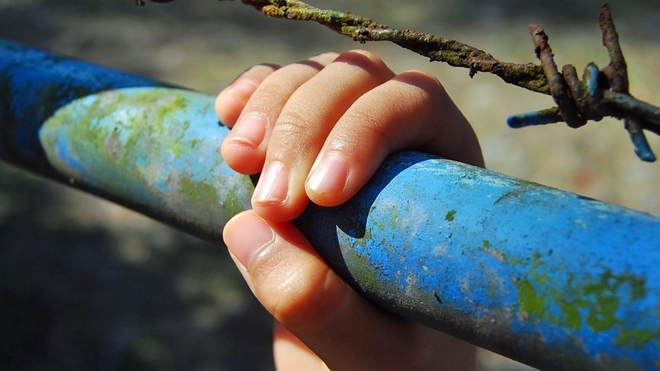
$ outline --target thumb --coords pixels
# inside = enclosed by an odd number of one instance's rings
[[[372,305],[360,296],[334,272],[328,266],[299,231],[289,223],[271,223],[264,220],[251,210],[237,216],[225,226],[224,239],[234,259],[256,297],[275,318],[280,323],[318,355],[332,370],[392,370],[411,369],[420,370],[433,369],[470,370],[474,363],[474,348],[436,331],[381,310]]]

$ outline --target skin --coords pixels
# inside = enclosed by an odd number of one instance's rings
[[[309,201],[325,206],[339,205],[354,195],[370,178],[388,154],[404,149],[416,149],[479,166],[484,165],[479,143],[471,127],[435,77],[420,71],[411,71],[395,74],[375,54],[355,49],[341,54],[325,53],[288,66],[258,65],[243,73],[220,93],[216,101],[216,111],[221,121],[233,128],[221,147],[222,155],[228,165],[242,174],[261,174],[252,199],[253,209],[237,215],[225,226],[224,239],[232,257],[255,295],[276,320],[274,335],[274,354],[277,370],[471,370],[475,369],[475,347],[441,333],[378,309],[357,294],[328,267],[301,233],[288,222],[301,213]]]

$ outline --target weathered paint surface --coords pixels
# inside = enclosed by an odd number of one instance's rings
[[[660,261],[660,219],[487,171],[416,153],[406,153],[391,157],[366,188],[346,204],[336,208],[310,207],[296,222],[333,267],[376,305],[543,369],[624,370],[652,370],[660,368],[660,280],[657,271]],[[218,148],[227,131],[214,117],[211,97],[183,90],[159,88],[162,84],[32,50],[23,51],[20,46],[0,43],[0,158],[46,176],[71,181],[76,185],[217,243],[226,218],[248,207],[252,186],[248,179],[229,170],[219,157]],[[150,88],[126,88],[130,86],[154,86]],[[105,81],[97,86],[92,80]]]
[[[38,139],[37,133],[43,122],[47,119],[59,108],[75,99],[90,94],[114,88],[145,86],[161,86],[165,85],[143,77],[120,72],[74,59],[67,58],[47,52],[0,39],[0,158],[15,165],[34,171],[46,176],[57,178],[57,173],[48,165]]]
[[[332,209],[310,208],[299,222],[321,254],[338,267],[346,265],[338,271],[357,288],[382,307],[543,369],[624,370],[652,370],[660,367],[660,260],[659,218],[447,160],[433,159],[421,154],[409,153],[389,160],[364,191],[348,204]]]
[[[208,236],[220,242],[223,225],[234,215],[248,208],[252,185],[248,177],[238,175],[225,164],[219,153],[219,148],[228,129],[219,124],[214,112],[212,97],[185,90],[168,88],[128,88],[108,91],[78,99],[61,108],[43,126],[40,132],[41,143],[51,164],[75,182],[79,182],[119,199],[145,213],[150,214],[203,236]]]

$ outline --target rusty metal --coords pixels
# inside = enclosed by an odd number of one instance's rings
[[[585,68],[584,81],[578,80],[575,68],[571,65],[565,65],[560,74],[554,61],[554,55],[549,45],[547,36],[541,25],[532,25],[528,27],[533,39],[537,56],[540,60],[549,85],[550,92],[558,106],[536,112],[514,115],[508,118],[509,126],[515,128],[537,125],[542,125],[565,121],[570,127],[575,128],[585,125],[588,120],[599,121],[605,116],[623,119],[625,128],[629,133],[636,154],[642,161],[653,162],[656,158],[647,141],[644,129],[659,134],[660,109],[645,102],[637,100],[630,95],[627,67],[621,48],[609,6],[604,3],[599,14],[599,24],[601,29],[603,44],[608,51],[610,63],[600,71],[593,62]]]

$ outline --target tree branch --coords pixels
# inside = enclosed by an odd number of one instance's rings
[[[499,61],[490,54],[474,47],[455,40],[407,29],[396,29],[376,22],[370,19],[347,12],[320,9],[296,0],[279,1],[275,0],[240,0],[245,4],[252,6],[267,16],[293,20],[304,20],[317,22],[340,34],[350,37],[356,41],[363,43],[369,41],[389,41],[423,56],[427,57],[432,61],[444,62],[452,66],[470,69],[470,77],[474,76],[478,72],[494,73],[508,83],[539,93],[549,94],[549,89],[546,78],[541,67],[532,63],[520,64]]]
[[[536,92],[552,95],[558,106],[540,111],[511,116],[508,120],[509,126],[516,128],[554,123],[563,121],[575,128],[582,126],[589,120],[598,121],[607,116],[623,119],[635,148],[636,153],[643,161],[654,161],[655,157],[644,135],[644,129],[660,135],[660,108],[635,99],[630,95],[626,63],[618,39],[609,7],[604,4],[599,15],[599,22],[603,37],[603,45],[607,48],[611,63],[600,71],[593,63],[587,64],[582,81],[578,77],[575,67],[566,64],[559,73],[545,30],[539,25],[531,25],[529,29],[540,64],[519,64],[499,61],[487,52],[455,40],[407,29],[397,29],[351,13],[320,9],[297,0],[240,0],[245,4],[253,7],[270,17],[317,22],[339,33],[362,43],[369,41],[389,41],[435,61],[441,61],[453,66],[467,68],[471,77],[480,72],[493,73],[508,83]],[[168,2],[174,0],[150,0],[157,2]],[[143,0],[135,0],[138,4],[143,5]]]

